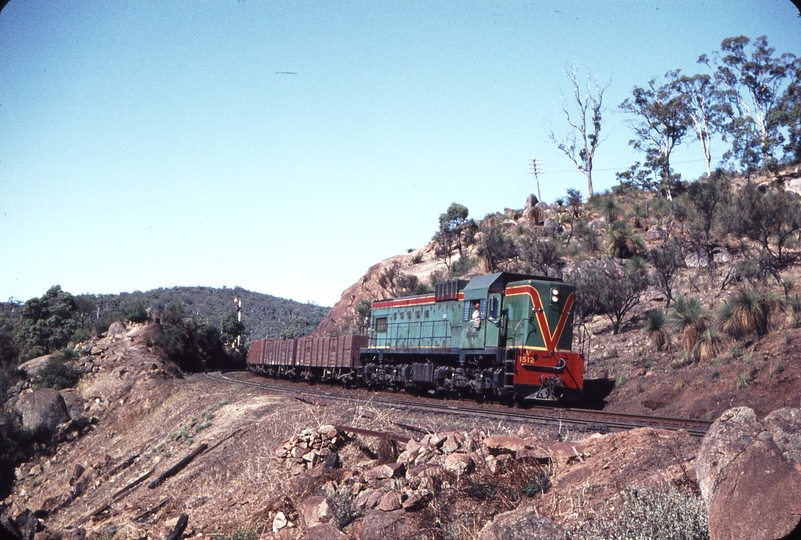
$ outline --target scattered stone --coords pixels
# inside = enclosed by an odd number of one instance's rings
[[[279,511],[275,516],[273,520],[272,527],[273,532],[277,532],[279,531],[288,525],[288,520],[283,512]]]
[[[460,476],[471,473],[474,469],[474,463],[467,454],[449,454],[445,459],[443,466],[443,468],[447,471]]]
[[[383,494],[378,504],[378,509],[384,512],[389,512],[400,509],[402,506],[402,501],[400,493],[394,491],[390,491]]]
[[[526,444],[522,438],[514,436],[504,435],[496,435],[487,438],[483,442],[483,444],[492,455],[507,454],[515,455],[526,447]]]

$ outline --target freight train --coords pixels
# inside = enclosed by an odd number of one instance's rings
[[[251,343],[248,355],[248,369],[269,376],[343,383],[348,386],[362,386],[419,393],[458,394],[482,399],[565,402],[580,397],[583,388],[584,356],[572,350],[575,286],[557,279],[514,273],[502,272],[474,277],[470,280],[454,280],[436,284],[433,293],[373,301],[368,330],[359,334],[331,337],[305,337],[288,340],[260,339]]]

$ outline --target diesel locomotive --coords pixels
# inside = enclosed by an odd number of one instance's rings
[[[578,398],[583,390],[584,359],[581,353],[572,351],[575,286],[556,279],[523,274],[502,272],[474,277],[470,280],[454,280],[436,284],[434,293],[373,301],[368,331],[359,335],[317,338],[307,337],[290,340],[258,340],[251,343],[247,365],[251,371],[269,375],[321,381],[340,381],[346,384],[420,392],[456,393],[483,399],[565,402]]]

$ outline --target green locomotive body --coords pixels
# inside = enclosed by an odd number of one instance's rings
[[[437,284],[435,293],[373,302],[368,344],[360,353],[363,370],[363,380],[369,384],[409,388],[425,388],[470,393],[482,396],[513,396],[528,400],[569,400],[580,396],[583,386],[584,361],[582,355],[571,352],[575,286],[558,280],[522,274],[498,273],[474,277],[471,281],[453,281]]]

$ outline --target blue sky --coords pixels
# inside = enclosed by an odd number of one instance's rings
[[[567,132],[559,105],[571,89],[562,69],[573,64],[610,84],[604,96],[607,112],[595,164],[596,192],[615,185],[614,174],[642,158],[626,144],[633,134],[617,107],[636,86],[677,67],[690,74],[703,71],[697,56],[714,53],[726,37],[766,35],[776,51],[801,55],[801,18],[790,0],[750,1],[739,0],[486,2],[320,2],[232,0],[151,2],[10,1],[0,14],[0,299],[40,297],[54,283],[73,293],[109,293],[186,285],[237,287],[329,306],[374,263],[426,243],[437,229],[437,217],[453,202],[464,204],[477,219],[506,207],[520,208],[536,186],[527,171],[527,157],[541,157],[545,173],[540,178],[543,199],[551,203],[570,187],[586,191],[586,180],[548,139],[548,131]],[[677,170],[690,180],[705,172],[700,149],[689,143],[673,157]],[[726,150],[720,143],[712,152],[717,159]]]

